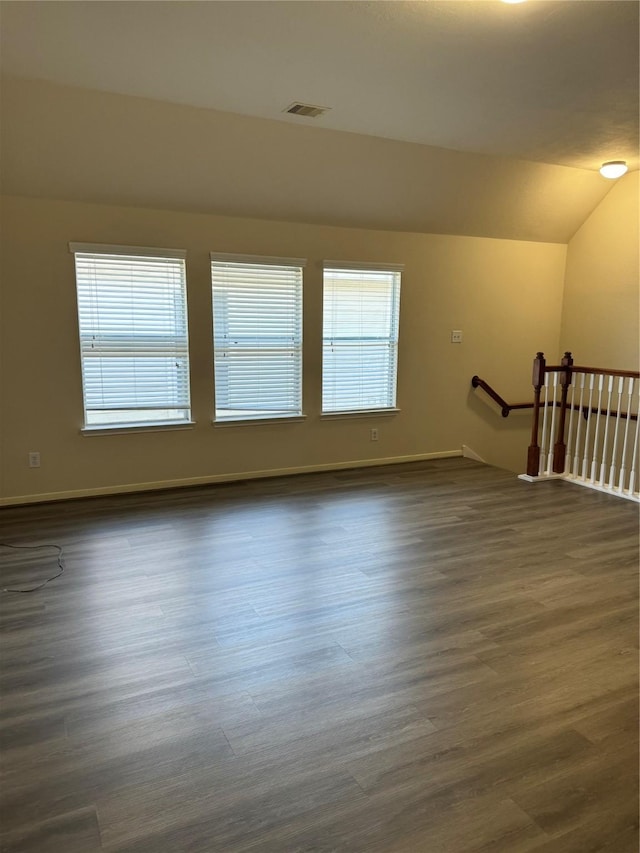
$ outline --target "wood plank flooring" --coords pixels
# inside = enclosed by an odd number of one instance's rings
[[[37,593],[0,595],[2,796],[0,848],[5,853],[236,853],[638,853],[638,511],[634,504],[556,481],[531,486],[511,474],[461,458],[415,464],[1,510],[0,541],[17,545],[55,543],[64,547],[65,573]],[[54,551],[11,551],[0,548],[1,587],[29,586],[56,572]]]

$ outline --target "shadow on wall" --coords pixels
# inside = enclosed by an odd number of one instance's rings
[[[517,427],[530,429],[532,409],[515,410],[509,413],[508,417],[503,417],[500,407],[488,398],[482,399],[483,392],[470,387],[468,394],[468,404],[470,409],[495,429],[501,431],[513,431]]]
[[[482,422],[480,428],[474,431],[474,438],[468,444],[491,465],[519,473],[526,471],[527,452],[530,438],[532,410],[525,409],[512,411],[507,418],[503,417],[499,406],[488,398],[482,399],[483,392],[470,387],[467,396],[467,405],[470,412]]]

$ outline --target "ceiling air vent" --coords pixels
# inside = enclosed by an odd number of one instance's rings
[[[327,112],[331,108],[322,107],[306,104],[299,102],[294,102],[284,110],[284,112],[295,115],[314,118],[318,117]]]

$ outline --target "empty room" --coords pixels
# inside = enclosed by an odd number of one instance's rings
[[[0,851],[24,853],[638,853],[639,314],[639,4],[633,0],[271,0],[76,2],[0,0],[1,71],[0,552]]]

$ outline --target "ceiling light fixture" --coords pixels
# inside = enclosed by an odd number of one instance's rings
[[[628,169],[626,162],[619,160],[614,161],[610,161],[603,163],[599,170],[601,175],[608,179],[617,179],[626,173]]]
[[[525,0],[502,0],[502,2],[509,4],[515,4],[523,2],[525,2]]]

